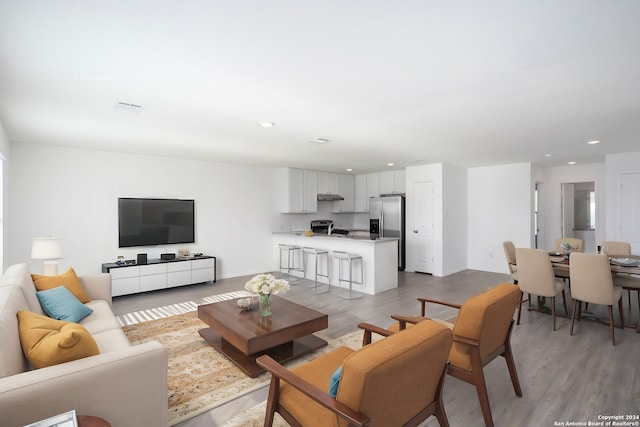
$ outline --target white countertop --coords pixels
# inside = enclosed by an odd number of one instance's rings
[[[271,234],[278,235],[287,235],[294,236],[305,237],[313,239],[324,239],[353,241],[355,242],[359,241],[366,242],[376,243],[388,241],[396,241],[400,238],[388,237],[379,238],[372,240],[369,236],[361,235],[343,235],[337,234],[333,235],[319,234],[315,234],[312,236],[307,236],[302,232],[280,231],[282,232],[274,232]]]

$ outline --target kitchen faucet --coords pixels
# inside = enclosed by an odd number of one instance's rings
[[[328,230],[327,234],[330,235],[332,234],[333,227],[333,223],[330,223],[328,226]]]

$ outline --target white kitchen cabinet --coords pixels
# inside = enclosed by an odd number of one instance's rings
[[[281,213],[313,213],[317,212],[317,197],[318,191],[317,172],[299,169],[289,168],[284,168],[279,171],[279,188],[281,200],[280,209]]]
[[[378,197],[380,193],[379,190],[379,173],[366,173],[367,191],[367,195],[370,199],[370,197]]]
[[[394,171],[394,175],[395,191],[398,194],[405,194],[406,192],[406,174],[404,169],[402,169]]]
[[[339,191],[339,174],[324,172],[317,172],[317,194],[338,194],[342,195]]]
[[[354,204],[355,212],[369,212],[369,197],[379,197],[379,173],[368,173],[368,174],[355,175],[354,188]]]
[[[338,189],[337,194],[341,195],[345,200],[337,201],[333,202],[333,212],[337,213],[346,212],[353,213],[355,209],[354,190],[354,176],[347,174],[337,174],[338,180]]]
[[[368,204],[367,181],[367,174],[362,174],[354,176],[354,212],[368,212]]]
[[[394,171],[384,171],[379,173],[379,194],[392,194],[395,188],[394,177]]]
[[[379,172],[378,176],[379,180],[379,195],[388,194],[403,194],[406,192],[405,175],[405,170],[392,170],[388,171]]]

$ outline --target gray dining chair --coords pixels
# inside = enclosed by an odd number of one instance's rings
[[[615,346],[615,337],[613,315],[613,304],[618,303],[620,315],[620,328],[624,328],[624,321],[622,303],[622,287],[614,286],[608,257],[604,255],[579,253],[575,252],[570,255],[569,261],[571,281],[571,293],[573,301],[571,320],[570,335],[573,335],[573,328],[576,315],[580,318],[582,302],[604,305],[608,307],[610,326],[613,346]]]

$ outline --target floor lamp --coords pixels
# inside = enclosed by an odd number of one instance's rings
[[[53,276],[58,275],[58,264],[57,260],[63,257],[62,252],[61,240],[53,237],[42,237],[38,238],[34,238],[32,243],[31,258],[38,260],[44,260],[44,275],[49,276]]]

